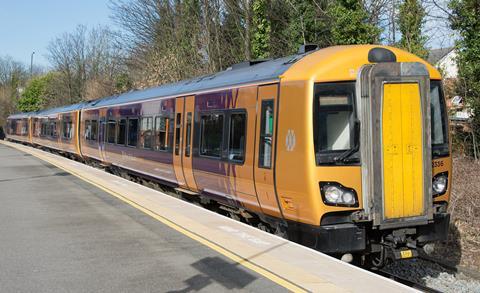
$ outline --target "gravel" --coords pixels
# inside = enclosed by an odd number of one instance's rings
[[[466,292],[480,292],[480,280],[474,279],[460,272],[453,272],[435,263],[420,259],[413,259],[396,262],[387,266],[382,270],[388,271],[387,272],[429,287],[439,291],[448,293],[449,292],[461,293]]]

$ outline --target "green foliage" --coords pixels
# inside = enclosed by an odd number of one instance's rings
[[[115,92],[120,93],[125,92],[129,90],[133,87],[131,78],[130,77],[127,73],[121,73],[115,77]]]
[[[49,85],[52,82],[53,74],[50,73],[45,75],[32,78],[28,83],[21,95],[20,99],[18,101],[17,107],[20,111],[25,112],[36,111],[40,110],[46,101],[47,93]]]
[[[358,44],[369,44],[379,42],[380,29],[376,26],[368,22],[368,14],[364,8],[361,0],[340,0],[331,2],[328,6],[327,12],[330,18],[331,36],[331,44],[337,45]]]
[[[402,37],[398,45],[402,48],[422,58],[426,59],[428,56],[428,51],[425,47],[426,37],[422,35],[422,28],[424,23],[425,11],[420,0],[405,0],[400,6],[398,19],[399,27]]]
[[[270,42],[271,26],[270,21],[267,17],[267,0],[254,0],[252,5],[253,15],[253,23],[252,50],[252,57],[255,59],[265,58],[269,57],[270,53]]]
[[[480,1],[476,0],[453,0],[449,3],[452,10],[451,24],[453,29],[459,33],[460,37],[456,44],[458,55],[458,62],[460,83],[463,89],[463,95],[472,109],[474,114],[472,124],[472,128],[477,138],[480,137],[480,64],[480,11]]]

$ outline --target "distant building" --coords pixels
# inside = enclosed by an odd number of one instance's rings
[[[434,49],[429,52],[428,62],[440,70],[444,79],[444,88],[449,88],[453,87],[458,77],[457,52],[454,47],[448,48]],[[463,97],[457,96],[453,96],[453,92],[447,91],[446,95],[447,101],[447,106],[449,110],[449,114],[451,125],[458,130],[463,131],[470,131],[469,122],[472,115],[472,112],[470,108],[465,102]]]
[[[433,65],[442,72],[444,78],[448,79],[451,78],[458,78],[458,68],[456,60],[457,56],[457,52],[456,52],[455,48],[451,47],[449,48],[434,49],[429,52],[428,62]]]

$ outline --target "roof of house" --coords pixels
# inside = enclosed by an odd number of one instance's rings
[[[430,64],[435,64],[438,62],[449,53],[454,50],[454,47],[447,47],[449,48],[444,48],[434,49],[430,50],[427,60]]]

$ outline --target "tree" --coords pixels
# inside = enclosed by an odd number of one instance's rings
[[[27,85],[23,91],[18,101],[17,107],[19,111],[26,112],[37,111],[43,108],[46,103],[47,99],[48,91],[49,86],[53,79],[53,75],[54,74],[50,73],[42,76],[35,77],[28,81]]]
[[[425,11],[420,0],[404,0],[404,2],[400,5],[398,19],[399,29],[401,33],[401,37],[398,46],[422,58],[426,59],[428,56],[428,50],[425,48],[426,38],[422,33],[422,28],[424,24]]]
[[[453,29],[457,31],[460,37],[456,43],[457,53],[458,51],[459,83],[462,85],[464,98],[472,108],[473,112],[472,130],[475,131],[476,138],[480,137],[480,61],[480,17],[480,2],[477,0],[453,0],[449,3],[452,10],[451,19],[451,25]]]
[[[53,91],[63,98],[64,103],[75,103],[84,100],[99,98],[117,93],[115,86],[118,75],[123,73],[123,57],[121,49],[115,44],[115,34],[109,29],[105,27],[97,27],[89,30],[84,26],[79,25],[73,33],[65,33],[59,37],[50,42],[48,49],[48,58],[54,69],[57,73],[54,80],[55,88]]]
[[[16,111],[16,103],[19,98],[21,90],[25,83],[27,79],[28,75],[24,65],[18,62],[7,56],[8,57],[0,57],[0,125],[5,125],[7,116],[11,114]]]
[[[341,0],[337,1],[333,1],[328,5],[327,12],[330,18],[331,36],[331,44],[334,45],[359,44],[370,44],[379,42],[380,29],[375,24],[369,23],[369,16],[360,0]]]
[[[271,26],[270,21],[267,17],[268,1],[266,0],[254,0],[252,5],[253,15],[253,27],[252,50],[252,54],[254,59],[267,58],[270,54],[270,40]]]

